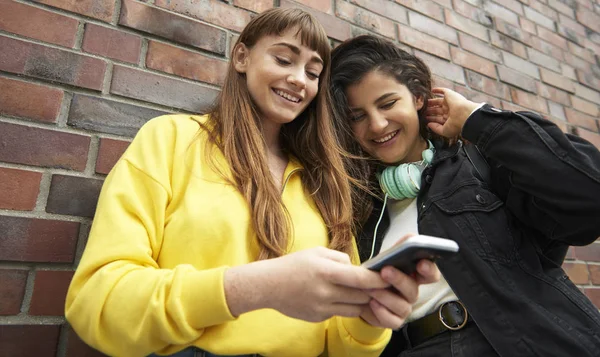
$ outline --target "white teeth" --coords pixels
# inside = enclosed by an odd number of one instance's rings
[[[383,143],[388,141],[392,139],[398,132],[399,131],[394,131],[394,132],[382,138],[378,139],[374,139],[372,140],[378,143]]]
[[[287,93],[280,90],[275,90],[275,93],[284,98],[288,100],[296,103],[300,102],[301,98],[293,96]]]

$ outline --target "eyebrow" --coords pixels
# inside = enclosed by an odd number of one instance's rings
[[[398,94],[394,92],[390,92],[382,95],[375,100],[374,103],[377,103],[383,101],[391,96]],[[348,108],[353,112],[358,112],[362,110],[363,109],[355,108]]]
[[[300,55],[301,51],[302,50],[298,47],[289,43],[285,42],[281,42],[273,45],[274,46],[281,46],[289,48],[294,54],[299,55]],[[312,62],[316,62],[322,65],[324,65],[324,63],[322,59],[318,56],[314,56],[310,58]]]

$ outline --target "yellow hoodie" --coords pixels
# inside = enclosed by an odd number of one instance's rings
[[[358,318],[335,317],[321,323],[312,323],[288,317],[272,309],[262,309],[243,314],[236,318],[229,311],[225,297],[223,279],[225,270],[229,267],[253,262],[258,252],[258,245],[252,230],[248,205],[242,195],[222,178],[206,160],[206,135],[195,120],[205,122],[207,118],[182,115],[168,115],[151,120],[143,127],[105,181],[86,248],[70,286],[66,301],[66,318],[81,338],[96,349],[113,356],[145,356],[151,353],[170,354],[192,345],[220,355],[256,353],[266,356],[310,356],[327,355],[331,357],[361,356],[378,356],[389,339],[391,331],[370,326]],[[327,231],[321,216],[312,199],[304,192],[300,176],[301,166],[292,159],[285,170],[286,181],[281,197],[293,221],[293,251],[328,245]],[[221,171],[230,177],[231,173],[221,152],[216,148],[212,150]]]

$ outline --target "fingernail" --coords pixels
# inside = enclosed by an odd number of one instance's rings
[[[428,274],[431,270],[430,262],[425,262],[425,263],[421,265],[421,273]]]

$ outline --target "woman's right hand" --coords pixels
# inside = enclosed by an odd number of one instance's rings
[[[322,247],[317,247],[286,255],[278,258],[256,262],[228,269],[225,276],[225,288],[227,300],[230,310],[234,316],[260,308],[272,308],[288,316],[312,322],[323,321],[335,315],[350,317],[356,317],[360,315],[363,308],[372,298],[364,291],[387,288],[391,286],[377,273],[352,264],[347,254]]]

